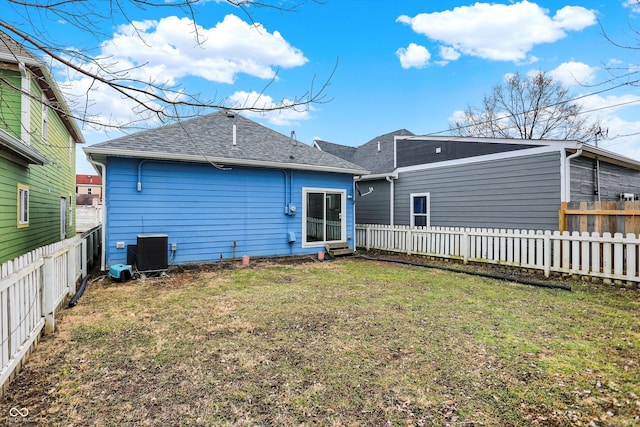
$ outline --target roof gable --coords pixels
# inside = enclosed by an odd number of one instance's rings
[[[346,146],[325,141],[321,140],[315,140],[313,145],[323,151],[337,156],[348,161],[352,161],[357,148],[350,146]]]
[[[374,138],[359,147],[347,146],[319,140],[315,141],[315,145],[321,150],[331,153],[358,165],[370,171],[370,173],[375,175],[392,173],[394,168],[394,142],[396,137],[414,136],[413,133],[405,129],[401,129]]]

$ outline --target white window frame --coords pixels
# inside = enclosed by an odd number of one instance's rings
[[[409,209],[410,217],[410,225],[415,227],[415,220],[416,216],[426,216],[426,226],[430,228],[430,214],[431,210],[430,207],[430,193],[410,193],[410,205]],[[414,213],[414,202],[415,198],[422,198],[422,197],[426,198],[426,213],[422,214],[418,214]]]
[[[68,206],[68,201],[66,197],[62,196],[60,198],[60,239],[63,240],[67,238],[68,229],[67,224],[68,226],[68,212],[67,214]]]
[[[326,188],[320,188],[302,187],[302,248],[319,247],[324,247],[327,242],[346,241],[347,217],[347,204],[346,189]],[[308,208],[307,203],[307,195],[310,193],[325,193],[325,198],[324,199],[326,202],[326,193],[339,194],[341,199],[341,228],[341,240],[326,240],[326,235],[324,241],[316,241],[308,242],[306,229],[307,225],[307,212]]]
[[[17,228],[24,228],[29,226],[30,209],[29,205],[30,193],[29,186],[22,184],[17,184]]]
[[[74,216],[75,218],[73,205],[74,201],[74,198],[71,193],[69,193],[68,198],[68,221],[69,227],[73,227],[74,223]]]

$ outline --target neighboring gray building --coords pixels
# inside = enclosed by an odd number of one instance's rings
[[[640,162],[593,146],[572,141],[477,138],[442,136],[415,136],[404,129],[374,139],[359,147],[347,147],[322,141],[314,141],[317,148],[342,157],[370,170],[371,174],[357,177],[357,185],[360,190],[356,197],[356,223],[531,229],[557,229],[561,202],[577,201],[618,200],[622,197],[638,198],[640,194]]]
[[[373,223],[380,224],[390,224],[390,208],[391,198],[389,177],[395,176],[394,154],[395,150],[395,138],[414,136],[414,134],[404,128],[384,135],[379,136],[358,147],[346,146],[316,139],[313,145],[323,151],[345,159],[366,169],[369,173],[366,178],[360,177],[356,180],[356,223],[361,224]],[[371,188],[376,194],[370,193]]]

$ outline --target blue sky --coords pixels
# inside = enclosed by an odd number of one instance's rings
[[[288,136],[294,130],[298,141],[310,144],[316,138],[347,145],[359,145],[379,135],[405,128],[417,134],[445,132],[456,113],[469,105],[480,106],[483,97],[509,73],[543,70],[564,82],[575,96],[594,95],[581,98],[584,108],[606,125],[610,138],[599,143],[601,147],[640,160],[640,91],[628,84],[614,89],[626,80],[612,77],[628,73],[632,81],[640,62],[636,52],[615,46],[605,39],[603,30],[620,45],[637,45],[632,28],[640,29],[640,10],[633,7],[634,0],[587,1],[583,0],[469,2],[465,1],[402,0],[396,1],[325,0],[304,2],[292,12],[262,7],[248,7],[252,22],[245,12],[222,2],[206,1],[194,6],[195,18],[206,41],[199,46],[194,42],[192,17],[174,8],[130,9],[128,15],[135,25],[117,19],[95,23],[100,35],[79,32],[60,17],[44,15],[32,21],[45,26],[61,45],[81,49],[100,46],[89,53],[107,58],[117,68],[147,64],[136,71],[139,78],[176,84],[209,99],[224,100],[227,104],[258,100],[259,104],[269,105],[303,95],[312,87],[319,89],[337,66],[326,90],[326,103],[313,105],[308,109],[248,116]],[[116,119],[126,121],[131,105],[110,93],[94,87],[90,94],[89,111],[97,120]],[[90,83],[76,75],[55,70],[65,93],[83,94]],[[85,136],[89,144],[121,136],[116,130],[106,133],[86,128]],[[78,152],[78,172],[92,174],[93,170]],[[6,13],[2,20],[24,26],[24,17]],[[95,2],[96,8],[109,2]]]

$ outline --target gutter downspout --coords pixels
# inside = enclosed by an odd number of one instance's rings
[[[581,156],[583,151],[582,144],[580,144],[576,152],[565,159],[565,202],[571,202],[571,196],[570,165],[570,161],[575,158]]]
[[[394,178],[390,176],[388,176],[384,179],[390,183],[390,210],[389,214],[390,224],[392,226],[394,226],[394,203],[395,205],[394,196]]]
[[[597,202],[601,202],[600,181],[600,164],[599,157],[597,154],[595,158],[596,162],[596,172],[595,176],[596,184]]]
[[[88,161],[95,166],[99,166],[102,170],[102,183],[101,187],[103,208],[102,215],[101,243],[101,271],[105,271],[106,257],[106,228],[107,224],[106,217],[107,206],[106,197],[106,185],[107,173],[106,166],[102,163],[95,161],[88,155],[85,155]]]

